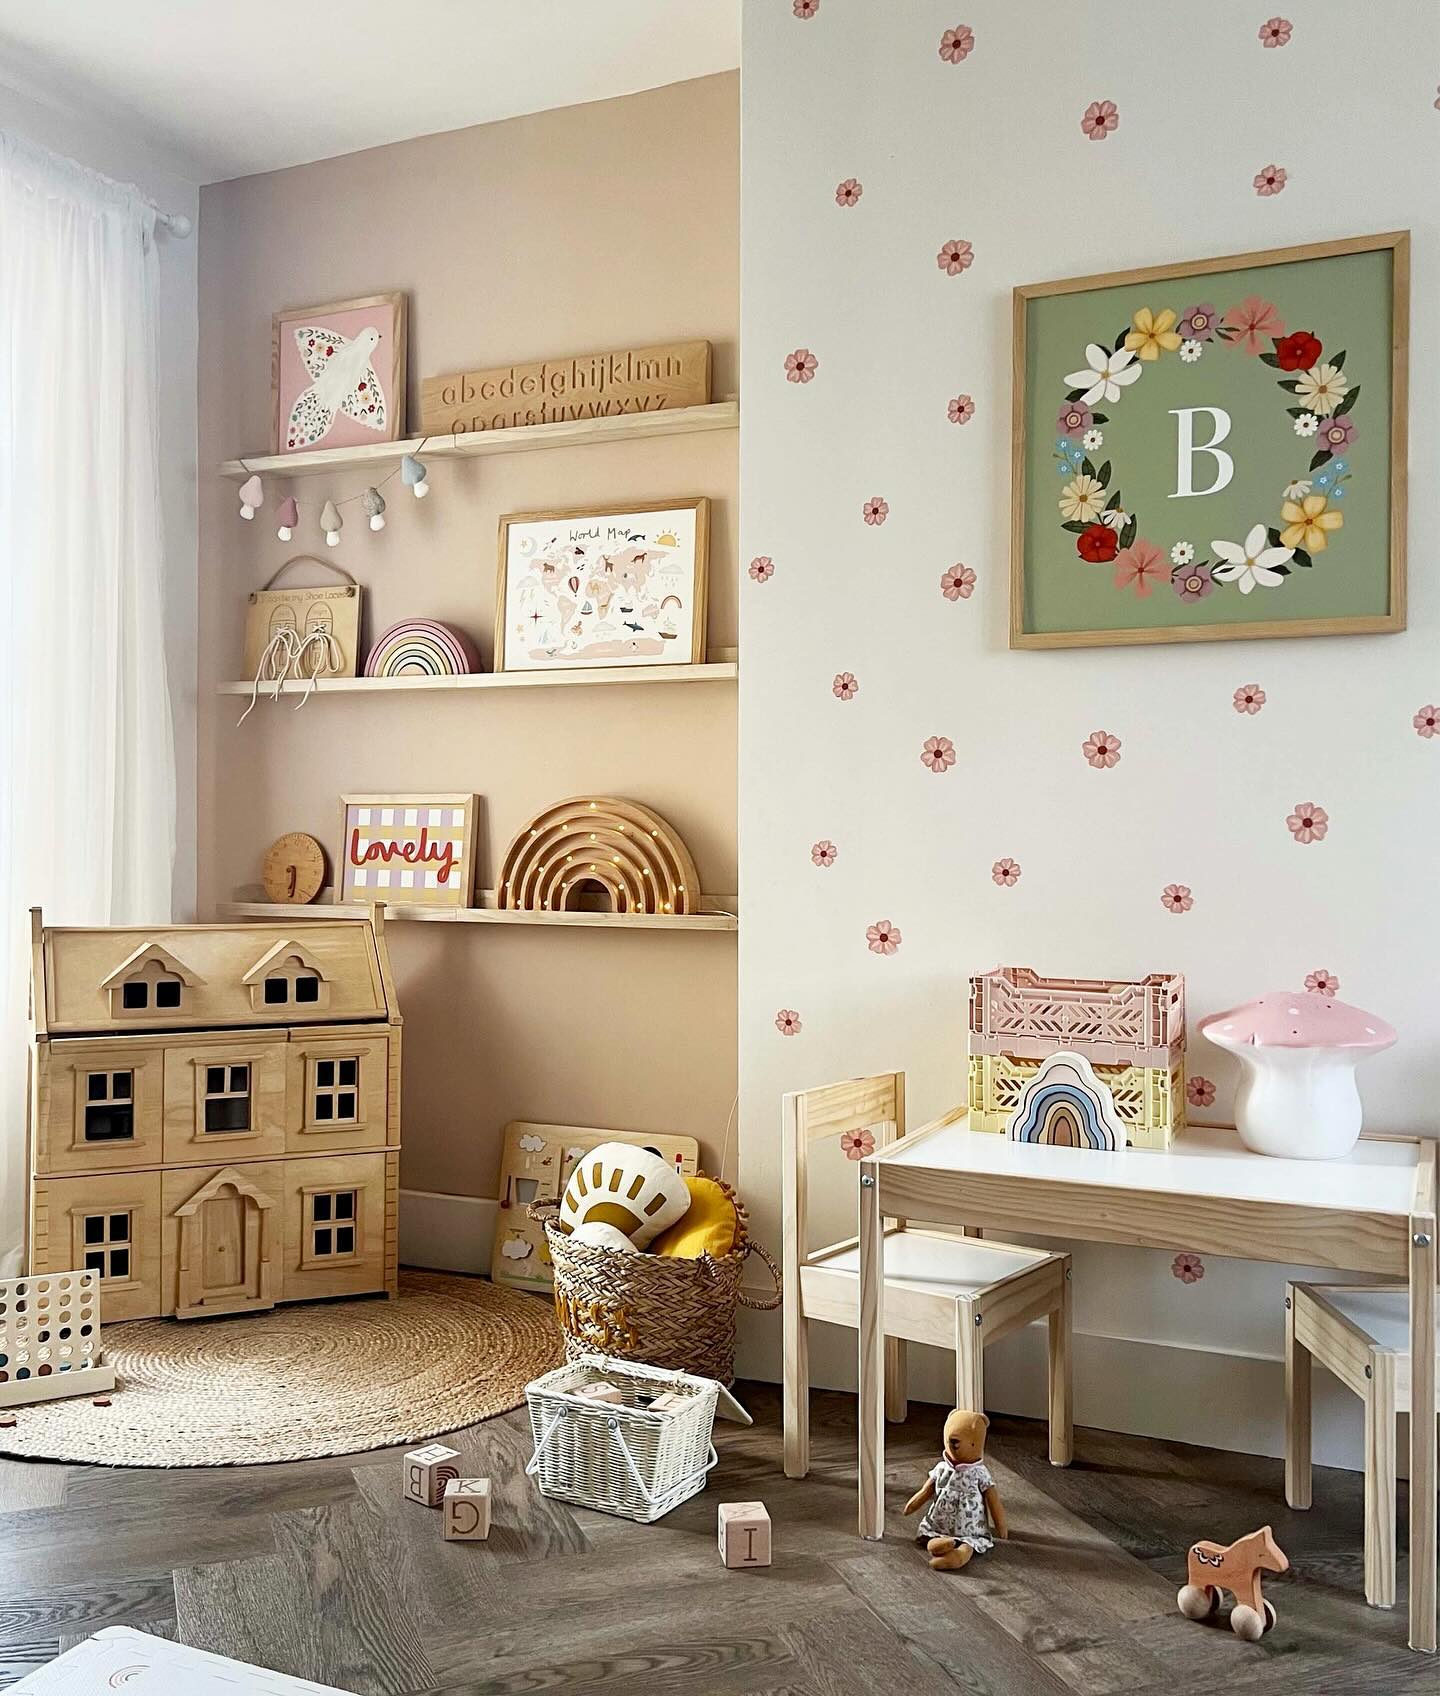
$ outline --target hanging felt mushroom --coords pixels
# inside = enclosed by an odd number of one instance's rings
[[[384,515],[386,508],[386,503],[376,487],[370,486],[364,492],[361,499],[362,509],[369,517],[369,526],[372,531],[379,531],[385,529],[386,521]]]
[[[338,509],[332,500],[326,499],[320,517],[320,521],[326,544],[332,547],[338,545],[343,524],[343,520]]]
[[[240,487],[238,492],[240,503],[240,516],[246,521],[254,519],[256,510],[263,504],[264,494],[261,478],[256,474],[252,474]]]
[[[284,542],[290,541],[299,522],[297,502],[293,496],[288,496],[282,501],[277,514],[279,522],[277,532],[278,538]]]
[[[402,483],[410,489],[416,498],[424,498],[429,492],[426,467],[418,458],[408,454],[403,457],[401,465]]]

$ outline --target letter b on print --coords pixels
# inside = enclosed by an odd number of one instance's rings
[[[1232,423],[1230,414],[1221,407],[1201,406],[1173,409],[1171,414],[1177,418],[1177,487],[1170,499],[1218,493],[1230,484],[1234,474],[1234,460],[1219,444],[1228,438]],[[1193,483],[1196,456],[1207,453],[1213,458],[1215,477],[1208,487],[1196,488]],[[1209,441],[1197,443],[1194,439],[1194,417],[1200,413],[1208,414],[1212,425]]]

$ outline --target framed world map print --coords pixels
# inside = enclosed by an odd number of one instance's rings
[[[1010,647],[1038,648],[1389,632],[1404,629],[1409,236],[1402,232],[1016,288],[1014,292],[1014,406]]]

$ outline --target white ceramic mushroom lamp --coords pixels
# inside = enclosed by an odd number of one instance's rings
[[[1359,1061],[1394,1044],[1398,1033],[1383,1020],[1349,1004],[1309,992],[1277,991],[1237,1008],[1211,1015],[1199,1023],[1200,1034],[1240,1060],[1242,1074],[1236,1098],[1236,1125],[1242,1141],[1255,1152],[1287,1158],[1338,1159],[1352,1152],[1362,1128],[1362,1109],[1355,1075]]]

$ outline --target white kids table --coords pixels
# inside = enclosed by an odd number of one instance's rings
[[[1343,1161],[1304,1161],[1255,1155],[1227,1128],[1191,1127],[1170,1151],[1132,1150],[1105,1152],[1020,1142],[966,1128],[961,1108],[861,1162],[859,1376],[860,1398],[859,1529],[869,1539],[884,1534],[884,1218],[1032,1233],[1074,1241],[1130,1244],[1408,1279],[1412,1383],[1410,1437],[1409,1644],[1432,1654],[1436,1647],[1436,1410],[1435,1349],[1437,1144],[1422,1138],[1369,1136]]]

